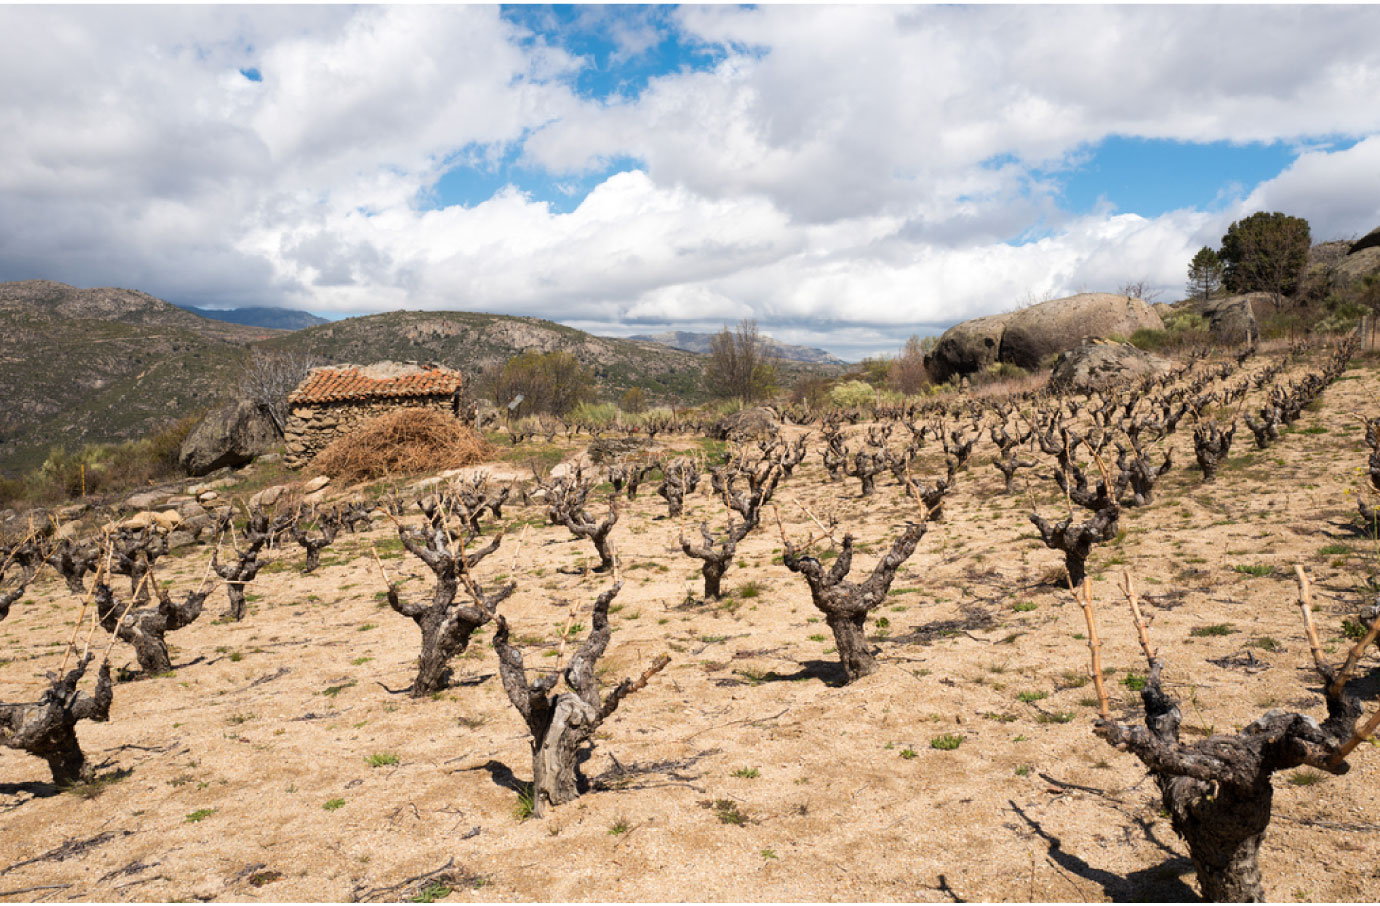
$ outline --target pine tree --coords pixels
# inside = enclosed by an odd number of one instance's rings
[[[1190,298],[1206,301],[1210,300],[1213,293],[1222,286],[1224,267],[1217,253],[1212,248],[1204,246],[1194,256],[1188,268],[1188,281],[1187,288]]]
[[[1228,289],[1238,293],[1261,291],[1273,293],[1276,310],[1282,309],[1285,296],[1293,293],[1307,261],[1311,240],[1308,221],[1280,213],[1257,212],[1231,225],[1223,238],[1219,255],[1225,266],[1224,281]]]

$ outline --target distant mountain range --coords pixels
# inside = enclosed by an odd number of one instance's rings
[[[769,336],[759,335],[767,355],[776,359],[814,364],[842,365],[846,363],[841,359],[821,349],[780,343]],[[703,354],[709,354],[711,339],[717,334],[683,331],[670,331],[654,334],[633,336],[628,339],[650,342],[682,350]]]
[[[139,291],[112,288],[82,289],[50,281],[0,282],[0,386],[6,406],[0,406],[0,476],[38,466],[55,446],[69,449],[142,437],[171,420],[207,410],[237,394],[253,349],[309,354],[324,363],[370,363],[382,360],[436,361],[461,371],[469,380],[521,352],[568,351],[593,371],[602,398],[615,400],[626,389],[640,387],[652,403],[694,404],[709,397],[703,386],[704,356],[648,341],[595,336],[561,324],[530,317],[439,311],[398,311],[340,320],[289,331],[213,320]],[[780,379],[788,386],[803,376],[840,373],[837,365],[782,362]]]
[[[184,305],[178,307],[207,319],[248,326],[285,330],[297,330],[329,322],[328,320],[305,311],[268,307],[245,307],[225,310],[207,309]]]

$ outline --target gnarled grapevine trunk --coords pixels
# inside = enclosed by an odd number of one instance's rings
[[[1127,583],[1126,589],[1150,666],[1148,680],[1141,694],[1145,709],[1144,726],[1129,726],[1104,717],[1096,722],[1094,731],[1117,749],[1135,754],[1151,771],[1175,831],[1186,841],[1205,899],[1216,902],[1259,902],[1265,899],[1259,862],[1259,850],[1271,817],[1274,773],[1306,764],[1334,774],[1344,774],[1350,769],[1344,758],[1373,728],[1380,714],[1365,728],[1356,728],[1363,707],[1351,687],[1350,675],[1362,652],[1358,644],[1340,670],[1324,665],[1313,625],[1307,579],[1298,570],[1305,621],[1316,667],[1323,678],[1328,717],[1320,723],[1308,715],[1271,710],[1237,733],[1215,735],[1190,745],[1179,741],[1181,714],[1176,701],[1164,691],[1161,678],[1163,663],[1150,648],[1148,633]]]
[[[817,558],[799,555],[787,541],[783,560],[787,568],[804,576],[810,588],[813,602],[824,615],[833,633],[847,683],[876,672],[876,661],[865,639],[865,623],[868,612],[884,601],[898,569],[912,553],[927,529],[927,523],[910,523],[863,583],[846,582],[853,554],[853,536],[845,534],[840,552],[832,568],[827,571]]]
[[[731,563],[736,550],[736,546],[749,531],[751,526],[736,524],[730,519],[727,535],[721,545],[716,545],[713,534],[709,531],[707,523],[702,523],[700,527],[704,545],[697,545],[682,536],[680,540],[683,552],[687,555],[703,560],[702,572],[706,599],[719,599],[721,595],[721,581]]]
[[[49,686],[38,703],[28,704],[0,704],[0,745],[28,752],[47,761],[55,784],[65,786],[87,779],[86,762],[75,732],[75,724],[81,720],[106,721],[113,696],[109,662],[102,663],[94,693],[90,695],[75,690],[93,657],[89,654],[62,678],[49,673]]]
[[[487,596],[469,573],[478,562],[498,549],[502,535],[496,536],[487,547],[466,555],[462,547],[452,552],[443,529],[437,529],[429,535],[400,526],[399,533],[404,546],[432,570],[436,578],[431,605],[401,601],[396,585],[390,584],[387,590],[388,602],[394,611],[413,620],[421,631],[421,649],[418,659],[418,671],[411,690],[413,698],[426,697],[447,687],[451,677],[450,660],[465,651],[475,630],[492,619],[499,604],[515,591],[516,583],[510,583]],[[462,582],[473,599],[472,604],[456,600]]]
[[[174,603],[166,589],[158,589],[158,602],[156,606],[134,609],[117,600],[109,587],[103,581],[96,584],[94,597],[99,623],[109,632],[134,647],[140,667],[146,675],[157,675],[172,670],[164,634],[191,625],[200,615],[208,592],[200,589],[188,593],[182,603]]]
[[[533,815],[542,818],[551,807],[571,801],[580,794],[582,783],[579,767],[580,754],[601,724],[616,711],[623,698],[644,687],[647,681],[670,661],[666,654],[659,657],[637,680],[625,679],[601,700],[594,672],[595,665],[606,649],[611,633],[607,608],[621,588],[621,582],[599,596],[594,607],[591,632],[564,672],[553,672],[529,683],[521,652],[510,644],[506,620],[499,615],[493,643],[500,662],[500,673],[505,691],[529,728],[533,763]],[[562,677],[571,691],[556,694],[552,691]]]

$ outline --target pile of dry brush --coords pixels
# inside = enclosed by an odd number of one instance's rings
[[[405,408],[367,421],[356,431],[333,442],[317,455],[310,466],[313,472],[330,475],[343,484],[397,475],[449,470],[481,462],[493,455],[490,446],[472,430],[453,417],[431,409]]]

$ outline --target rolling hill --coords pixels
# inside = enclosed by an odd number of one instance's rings
[[[704,356],[645,341],[599,337],[538,318],[457,312],[391,312],[325,323],[290,332],[210,320],[145,293],[120,288],[80,289],[47,280],[0,284],[0,387],[9,405],[0,409],[0,474],[12,475],[41,464],[52,447],[75,448],[139,438],[172,420],[210,408],[235,394],[253,348],[309,353],[325,362],[438,361],[472,376],[523,351],[568,350],[595,372],[601,398],[615,400],[626,388],[642,387],[650,402],[696,403],[707,398],[702,379]],[[781,362],[783,384],[805,375],[838,372],[838,367]]]

